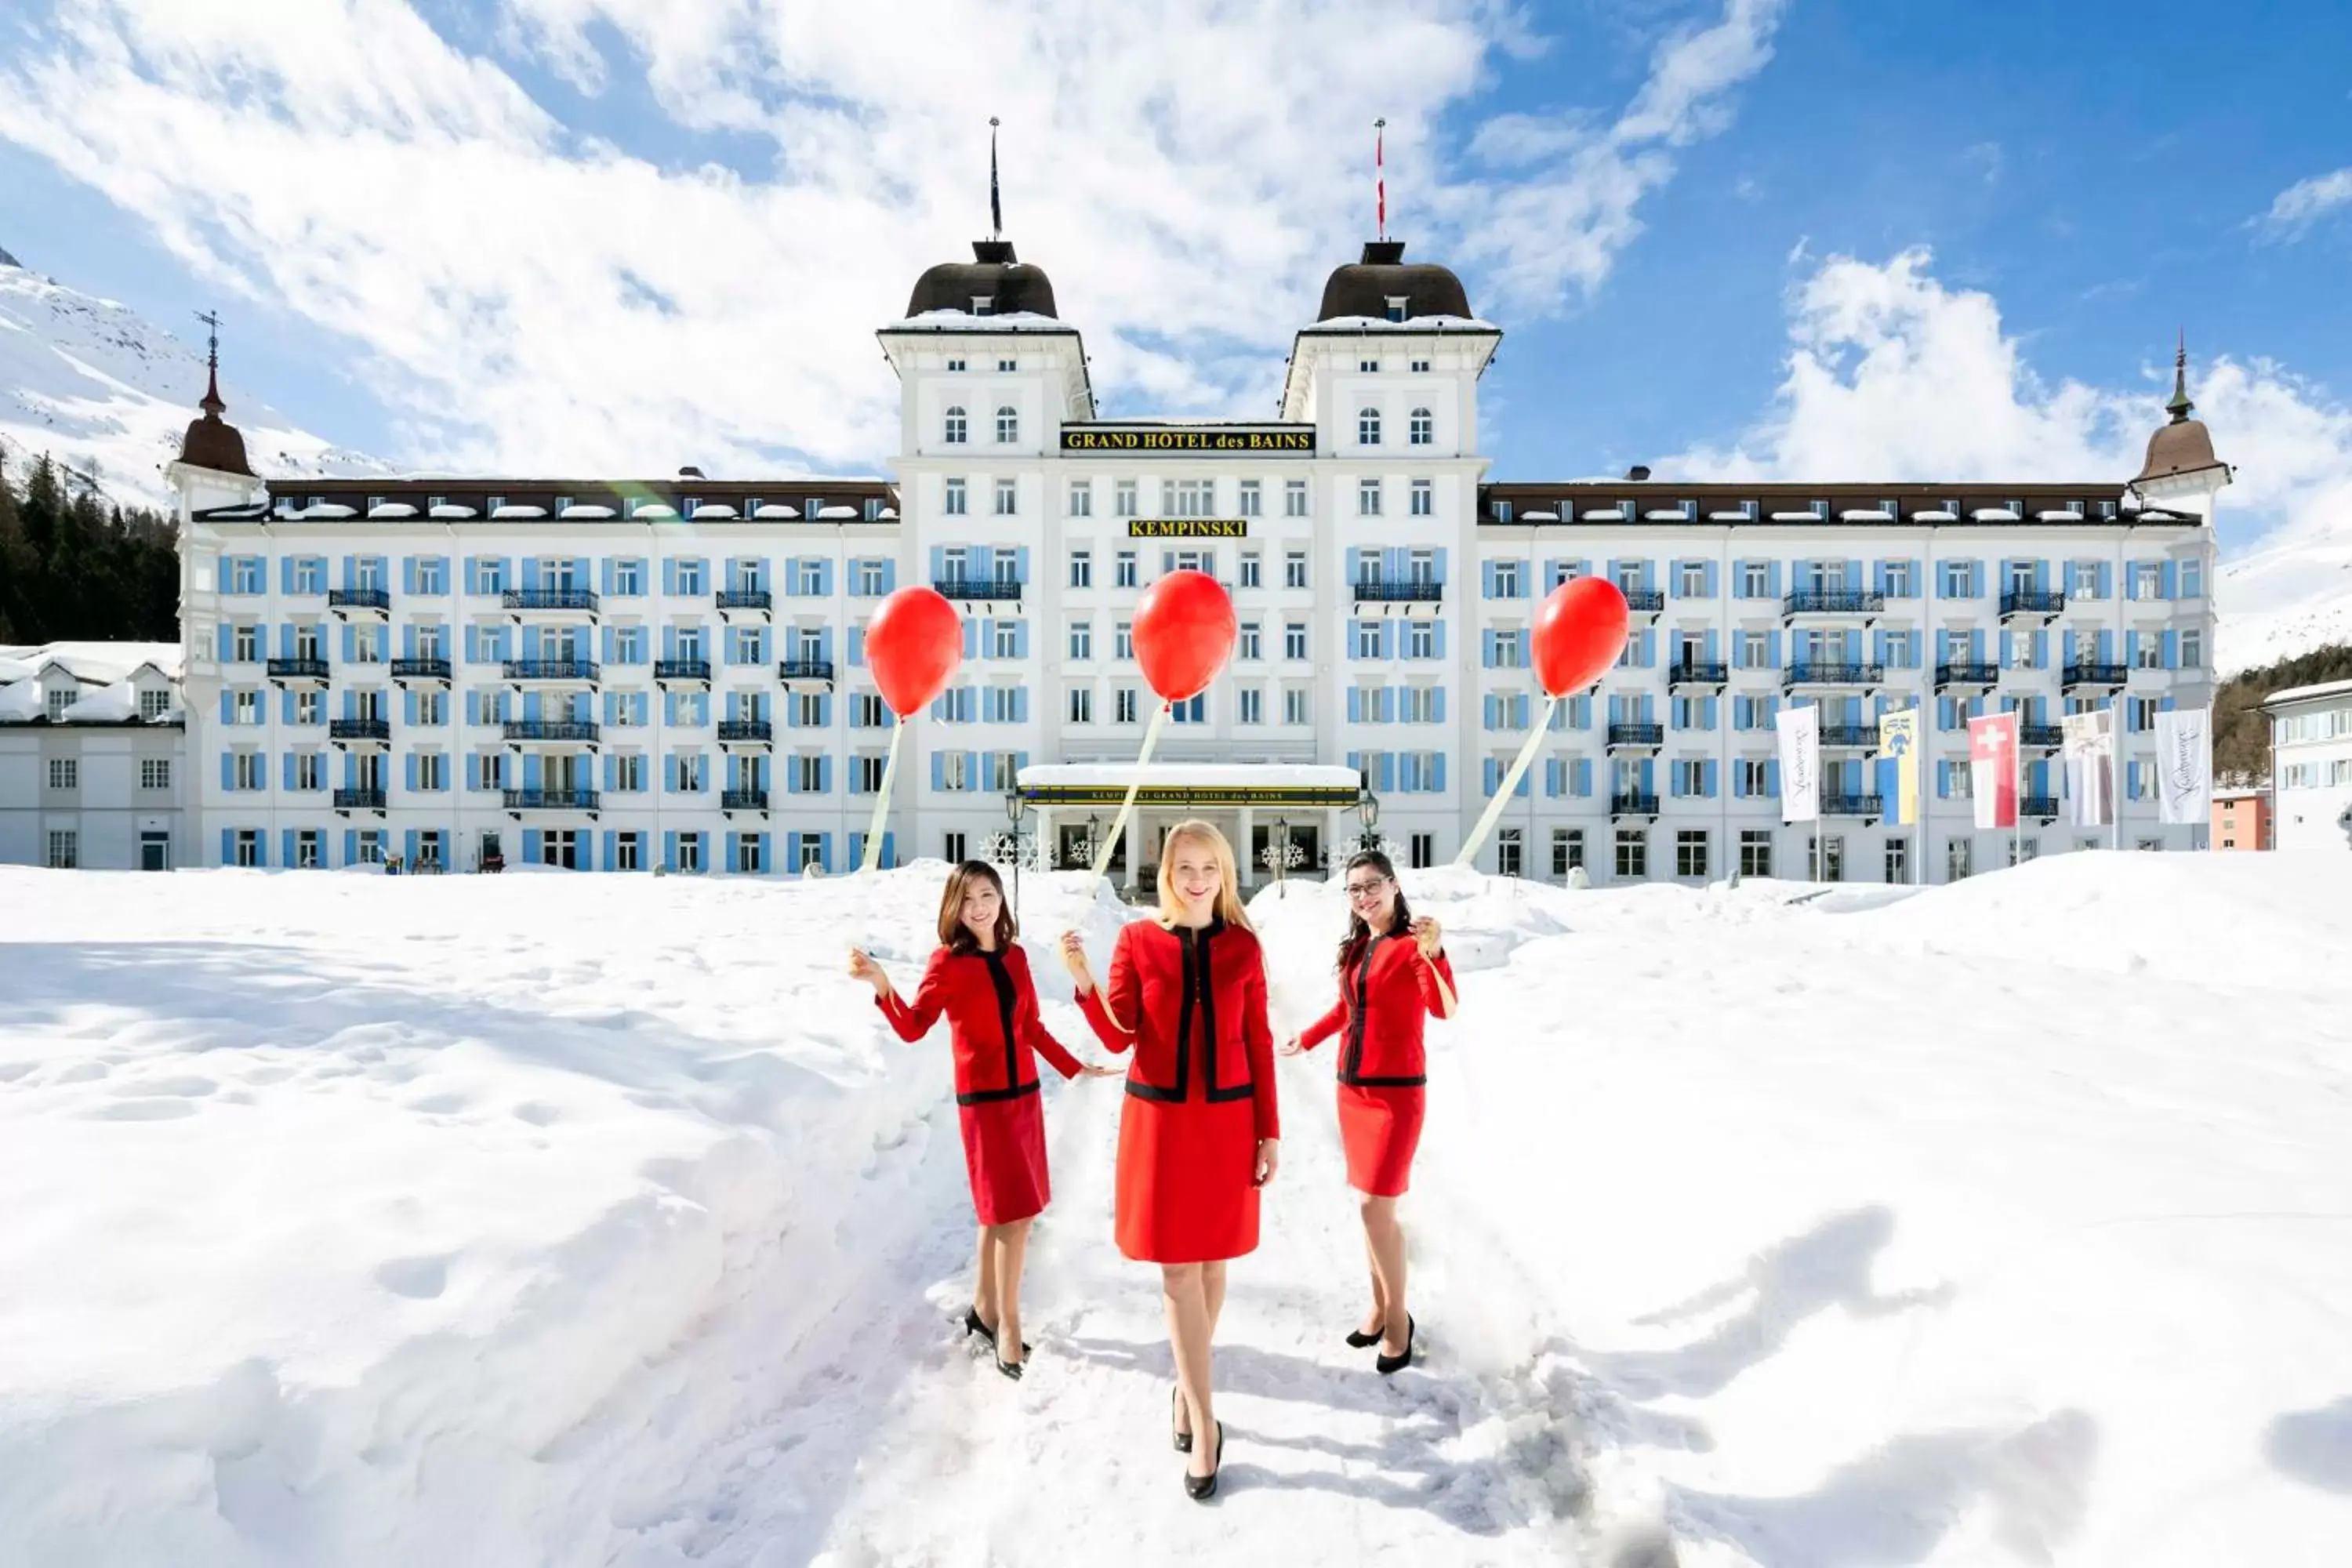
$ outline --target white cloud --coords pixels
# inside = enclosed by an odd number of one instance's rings
[[[2352,166],[2321,175],[2304,179],[2279,194],[2259,224],[2273,237],[2295,237],[2318,219],[2336,210],[2352,205]]]
[[[1528,52],[1525,18],[1482,0],[1324,0],[1207,8],[1174,0],[1103,6],[1078,0],[892,0],[843,6],[763,0],[509,0],[478,53],[435,31],[404,0],[96,1],[60,6],[0,68],[0,131],[145,219],[199,278],[302,316],[399,419],[406,458],[574,470],[873,463],[894,448],[898,395],[870,334],[898,313],[921,267],[961,255],[985,218],[985,121],[1003,115],[1008,230],[1054,277],[1063,314],[1087,331],[1097,388],[1182,406],[1258,406],[1325,274],[1370,230],[1370,121],[1387,116],[1391,225],[1423,256],[1462,262],[1482,310],[1549,309],[1598,284],[1639,229],[1634,208],[1673,174],[1674,150],[1722,126],[1728,90],[1764,65],[1781,0],[1727,0],[1721,23],[1665,39],[1631,105],[1601,132],[1581,109],[1467,137],[1479,157],[1513,151],[1514,178],[1454,179],[1444,161],[1457,114],[1498,55]],[[563,123],[507,71],[526,55],[588,94],[639,71],[667,120],[658,162]],[[677,167],[679,137],[727,132],[736,167]],[[772,166],[742,158],[747,135],[772,149]]]
[[[1830,257],[1793,289],[1790,300],[1790,357],[1770,409],[1727,447],[1697,447],[1655,465],[1662,475],[1709,478],[2084,481],[2116,493],[2140,467],[2170,387],[2170,364],[2144,366],[2135,386],[2043,381],[2027,362],[1989,293],[1947,288],[1931,274],[1929,251],[1914,247],[1879,265],[1847,257]],[[2326,637],[2352,637],[2352,407],[2272,361],[2217,357],[2194,368],[2190,391],[2235,481],[2221,495],[2216,527],[2230,564],[2221,585],[2223,660],[2232,668],[2304,648]]]

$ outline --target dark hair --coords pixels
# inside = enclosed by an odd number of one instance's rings
[[[993,867],[984,861],[966,860],[954,867],[945,886],[938,919],[939,940],[954,953],[970,953],[979,950],[978,941],[962,921],[962,906],[973,880],[983,880],[995,889],[1001,903],[994,933],[999,952],[1011,947],[1017,936],[1017,928],[1003,883]]]
[[[1356,913],[1350,900],[1349,932],[1339,948],[1338,968],[1342,973],[1360,956],[1373,936],[1366,921]],[[1343,889],[1349,873],[1361,867],[1372,867],[1391,882],[1397,881],[1395,869],[1389,857],[1377,849],[1361,849],[1349,858],[1342,874]],[[1408,929],[1412,919],[1402,885],[1397,883],[1392,921],[1385,935],[1402,934]]]

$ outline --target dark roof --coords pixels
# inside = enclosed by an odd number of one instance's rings
[[[975,241],[973,262],[946,262],[929,268],[916,281],[906,313],[910,318],[940,310],[971,313],[975,298],[991,299],[988,313],[999,315],[1026,312],[1058,320],[1051,281],[1041,268],[1018,261],[1010,240]]]
[[[247,460],[241,433],[220,418],[226,405],[218,395],[215,369],[208,374],[207,392],[200,405],[204,413],[186,428],[179,460],[184,463],[218,472],[255,477]]]
[[[2209,470],[2223,467],[2217,458],[2207,426],[2190,416],[2194,405],[2185,389],[2185,344],[2177,351],[2175,388],[2166,405],[2170,417],[2150,437],[2142,471],[2131,481],[2134,485],[2175,475]]]
[[[1337,268],[1327,281],[1317,320],[1322,321],[1342,317],[1387,318],[1391,298],[1404,297],[1406,318],[1448,316],[1470,319],[1473,315],[1461,282],[1448,268],[1428,263],[1405,264],[1402,260],[1405,245],[1402,240],[1367,241],[1360,262]]]
[[[1485,526],[1529,526],[1531,511],[1550,514],[1532,521],[1536,526],[1673,527],[1683,524],[1722,526],[1715,512],[1746,512],[1748,526],[1773,527],[1775,512],[1808,512],[1817,500],[1827,504],[1822,525],[1844,526],[1843,512],[1890,510],[1898,523],[1941,522],[1922,513],[1954,512],[1961,528],[2053,526],[2063,520],[2041,518],[2041,512],[2078,513],[2084,525],[2194,525],[2200,518],[2151,506],[2135,510],[2122,505],[2121,487],[2109,481],[1973,481],[1933,484],[1916,481],[1697,481],[1581,479],[1563,481],[1499,481],[1480,486],[1478,521]],[[2019,524],[1975,518],[1976,510],[2005,509],[2015,503]],[[1585,512],[1619,510],[1630,502],[1633,514],[1621,521],[1585,520]],[[1508,503],[1512,519],[1503,524],[1497,503]],[[1681,520],[1647,515],[1681,511]]]

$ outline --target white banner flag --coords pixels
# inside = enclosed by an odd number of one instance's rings
[[[2157,717],[2158,788],[2162,823],[2204,825],[2210,818],[2211,793],[2211,742],[2209,709],[2159,711]]]
[[[2062,750],[2073,825],[2079,826],[2104,826],[2113,824],[2116,800],[2115,778],[2114,710],[2101,709],[2087,712],[2062,716]]]
[[[1780,792],[1784,823],[1820,820],[1819,735],[1819,707],[1808,704],[1783,709],[1775,714],[1780,773]]]

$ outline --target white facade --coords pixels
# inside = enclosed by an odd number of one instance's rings
[[[180,651],[169,644],[81,644],[0,647],[0,863],[71,868],[166,870],[191,860],[181,800],[186,775],[186,742],[176,677]]]
[[[2189,848],[2197,829],[2158,824],[2153,714],[2211,700],[2212,487],[2136,511],[2120,481],[2068,485],[1488,483],[1477,437],[1477,384],[1501,333],[1468,316],[1326,320],[1297,335],[1276,422],[1099,421],[1079,333],[1051,317],[944,310],[890,324],[878,336],[904,392],[896,481],[306,480],[247,502],[247,482],[180,466],[194,840],[205,861],[335,865],[392,854],[466,869],[485,852],[595,868],[772,872],[853,867],[890,734],[857,646],[877,597],[904,583],[936,582],[966,613],[968,657],[949,694],[908,726],[890,815],[893,858],[978,853],[1008,826],[1005,798],[1027,766],[1132,762],[1154,705],[1126,641],[1139,595],[1170,567],[1200,566],[1229,585],[1243,632],[1229,670],[1165,730],[1155,763],[1339,765],[1363,776],[1400,860],[1451,859],[1543,705],[1527,668],[1532,611],[1563,574],[1608,574],[1637,605],[1627,658],[1591,695],[1566,704],[1482,865],[1550,878],[1580,864],[1596,881],[1805,873],[1813,829],[1780,824],[1770,711],[1788,700],[1823,702],[1832,872],[1849,879],[1942,880],[2006,862],[2011,837],[1968,826],[1965,714],[2016,705],[2029,716],[2028,853],[2104,841],[2058,827],[2055,726],[2071,706],[2124,707],[2126,846]],[[1928,709],[1925,824],[1885,828],[1870,728],[1882,710]],[[1202,792],[1248,856],[1276,820],[1319,856],[1356,838],[1328,791],[1298,812]],[[1048,850],[1064,853],[1091,812],[1058,800],[1045,815]],[[1147,866],[1173,806],[1145,814],[1124,873]]]
[[[2271,721],[2273,736],[2273,847],[2284,853],[2342,854],[2352,850],[2352,681],[2339,681],[2275,692],[2263,705]]]

